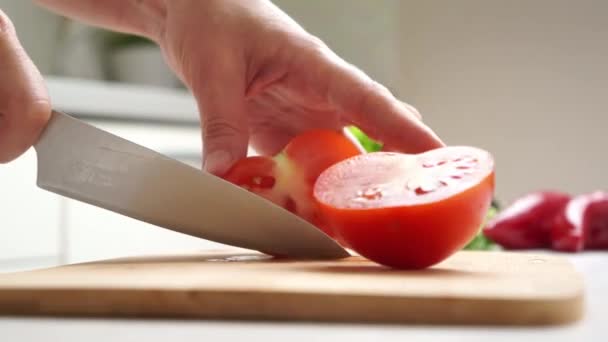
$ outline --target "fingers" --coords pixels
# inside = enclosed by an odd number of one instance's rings
[[[192,87],[197,100],[201,117],[201,124],[203,140],[203,167],[206,171],[221,176],[238,160],[247,156],[249,136],[248,123],[244,107],[242,74],[230,72],[215,73],[205,78],[205,83],[198,83]]]
[[[371,79],[361,71],[353,66],[346,63],[334,55],[328,54],[330,61],[327,72],[330,76],[327,90],[330,103],[343,111],[347,121],[358,126],[372,137],[383,142],[387,149],[409,153],[417,153],[443,146],[443,143],[435,133],[420,120],[421,116],[415,108],[398,100],[384,87]]]
[[[0,74],[2,78],[0,85],[0,163],[8,162],[18,157],[35,143],[50,117],[51,109],[50,101],[42,77],[19,43],[15,30],[9,18],[0,9]]]
[[[405,102],[401,101],[399,101],[402,105],[406,107],[406,109],[413,113],[417,118],[421,120],[422,118],[422,116],[416,108],[409,104]]]

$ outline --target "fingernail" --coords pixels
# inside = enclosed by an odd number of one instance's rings
[[[227,151],[223,150],[218,150],[209,153],[204,159],[203,168],[208,172],[218,175],[225,173],[230,167],[232,162],[232,158],[231,154]]]

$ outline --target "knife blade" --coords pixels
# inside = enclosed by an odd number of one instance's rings
[[[342,258],[350,254],[323,232],[299,217],[268,201],[217,177],[100,129],[58,111],[53,111],[50,121],[35,146],[38,161],[37,184],[40,188],[170,230],[228,245],[261,251],[271,254],[300,258]]]

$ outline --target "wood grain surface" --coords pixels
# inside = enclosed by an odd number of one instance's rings
[[[309,321],[450,324],[535,325],[565,324],[580,319],[583,312],[583,284],[580,276],[565,259],[551,255],[504,252],[460,252],[432,268],[418,271],[401,271],[386,268],[356,256],[340,260],[324,261],[277,260],[253,252],[231,251],[205,252],[197,254],[146,256],[71,265],[47,269],[0,275],[0,315],[98,316],[119,317],[165,317],[211,319],[298,320]]]

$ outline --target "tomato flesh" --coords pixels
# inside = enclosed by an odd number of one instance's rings
[[[335,131],[327,130],[311,130],[297,136],[284,148],[282,152],[273,157],[257,156],[245,158],[237,162],[223,177],[225,179],[265,198],[308,221],[321,229],[330,236],[335,237],[333,232],[324,221],[312,196],[312,191],[314,183],[321,172],[332,165],[343,160],[361,153],[360,148],[343,134]]]
[[[329,168],[320,175],[314,187],[314,195],[324,216],[339,238],[364,257],[390,267],[415,269],[428,267],[441,261],[463,247],[477,232],[491,203],[494,186],[494,163],[489,153],[472,147],[445,147],[417,155],[378,152],[352,157]]]
[[[238,167],[235,165],[228,173],[225,177],[229,181],[238,185],[248,190],[254,190],[261,191],[265,189],[271,189],[274,187],[276,180],[274,175],[275,171],[275,163],[271,158],[260,156],[255,156],[253,157],[245,158],[237,163]]]

